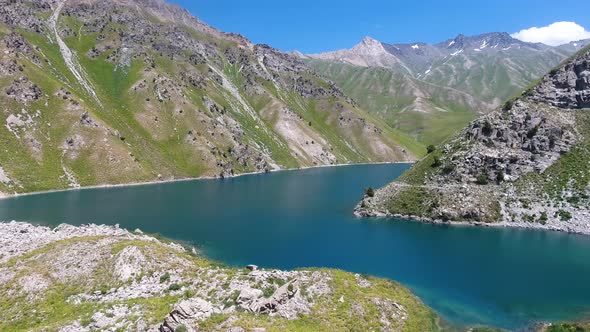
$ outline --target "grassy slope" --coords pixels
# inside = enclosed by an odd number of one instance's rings
[[[178,114],[179,101],[156,102],[150,75],[160,75],[177,79],[180,72],[188,69],[179,62],[152,52],[156,65],[152,74],[144,72],[145,65],[141,58],[133,59],[128,67],[118,67],[106,59],[114,51],[108,50],[94,60],[85,55],[96,43],[97,33],[84,33],[63,39],[74,52],[96,91],[102,106],[89,96],[66,67],[58,48],[46,35],[19,30],[33,46],[37,47],[41,65],[30,63],[25,56],[19,60],[25,64],[24,72],[47,96],[24,107],[42,112],[38,122],[45,124],[36,130],[36,137],[43,145],[40,159],[31,156],[31,150],[4,127],[0,127],[0,139],[4,147],[4,153],[0,155],[0,164],[11,177],[18,180],[18,185],[7,186],[0,183],[0,192],[27,192],[67,188],[69,183],[64,173],[64,167],[71,171],[81,186],[110,183],[123,183],[154,180],[160,175],[164,178],[194,177],[219,174],[212,159],[216,158],[233,163],[236,173],[255,170],[253,163],[243,166],[231,157],[220,152],[213,157],[204,142],[212,142],[219,151],[227,151],[232,143],[226,138],[207,136],[208,125],[190,115],[206,109],[201,98],[207,96],[229,112],[245,132],[242,144],[261,147],[281,168],[293,168],[311,165],[295,157],[288,147],[286,140],[274,131],[275,122],[271,120],[257,121],[247,114],[237,99],[216,83],[208,84],[204,90],[186,88],[183,92],[188,102],[182,104],[183,114]],[[305,99],[292,92],[282,91],[280,97],[273,83],[266,86],[268,92],[313,125],[313,131],[328,141],[338,162],[353,162],[387,161],[401,157],[374,154],[362,131],[340,129],[334,106],[338,100]],[[411,155],[421,156],[424,150],[423,146],[401,131],[390,128],[386,123],[359,108],[347,105],[359,116],[375,124],[382,130],[384,139],[389,146],[403,146]],[[52,96],[65,87],[80,104],[82,110],[86,111],[105,128],[109,128],[111,135],[106,135],[98,129],[92,130],[77,125],[82,112],[75,111],[67,112],[68,102]],[[231,65],[222,57],[224,73],[238,88],[242,98],[251,104],[257,113],[266,105],[244,91],[240,69]],[[88,145],[73,158],[63,157],[62,147],[64,140],[80,134]],[[218,40],[211,36],[191,31],[195,38],[216,43],[220,49],[236,47],[235,42]],[[71,17],[62,16],[59,25],[80,32],[83,23]],[[186,145],[185,136],[188,131],[203,133],[200,147]],[[18,110],[23,106],[4,96],[0,96],[0,101],[10,110]],[[149,83],[146,91],[130,92],[132,85],[145,78]],[[104,42],[117,42],[118,34],[110,31],[105,37]],[[14,77],[0,78],[3,87],[10,84]],[[207,77],[208,66],[193,67]],[[147,121],[155,116],[159,117],[157,126]],[[10,33],[8,28],[1,26],[0,34]],[[115,136],[116,131],[126,138],[123,142]],[[107,161],[113,158],[120,162],[117,166]],[[9,113],[0,114],[1,123]]]
[[[470,54],[441,59],[432,64],[432,71],[418,80],[396,71],[383,68],[364,68],[336,62],[313,60],[307,62],[322,75],[332,80],[342,87],[345,93],[355,99],[361,106],[382,119],[395,128],[407,133],[423,144],[437,144],[456,133],[481,113],[491,110],[491,105],[497,105],[528,85],[562,60],[567,55],[560,51],[549,51],[532,53],[528,50],[513,49],[497,54]],[[426,102],[421,105],[427,112],[411,112],[417,91],[426,96]],[[459,91],[469,94],[473,98],[464,98]],[[437,108],[443,109],[448,112],[440,112]]]
[[[456,132],[476,116],[477,111],[470,108],[460,93],[413,79],[406,75],[382,68],[363,68],[341,63],[313,60],[308,63],[322,75],[336,82],[346,94],[350,96],[362,106],[394,128],[412,136],[416,140],[422,144],[426,145],[439,142]],[[428,96],[425,102],[426,112],[417,112],[411,110],[416,99],[415,93],[422,93]],[[448,112],[442,112],[435,108],[441,108]]]

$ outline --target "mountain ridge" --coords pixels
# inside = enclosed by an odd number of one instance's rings
[[[559,47],[552,47],[540,44],[526,43],[513,38],[508,33],[487,33],[474,36],[461,35],[433,45],[424,43],[386,44],[368,37],[352,49],[317,55],[296,55],[327,79],[333,81],[364,108],[371,112],[391,126],[406,133],[425,145],[436,144],[458,131],[477,116],[490,112],[517,92],[527,86],[571,54],[590,41],[573,42]]]
[[[142,182],[211,176],[223,177],[249,172],[263,172],[277,169],[364,162],[409,161],[422,154],[419,143],[363,110],[331,82],[318,76],[304,63],[295,57],[266,45],[256,45],[241,35],[221,32],[205,24],[180,7],[159,0],[59,1],[41,1],[7,2],[0,10],[0,100],[6,107],[0,114],[0,140],[5,151],[0,156],[0,191],[8,194],[86,186]],[[38,169],[33,174],[25,169]]]

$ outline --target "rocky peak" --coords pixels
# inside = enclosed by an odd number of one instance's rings
[[[523,46],[537,49],[541,47],[540,45],[523,42],[512,37],[507,32],[493,32],[471,36],[465,36],[464,34],[460,34],[456,37],[440,43],[436,45],[438,47],[451,50],[458,50],[462,49],[469,50],[481,51],[485,49],[506,49],[515,46]]]
[[[368,55],[380,55],[386,52],[381,42],[378,41],[370,37],[365,37],[360,43],[353,47],[351,51],[357,54]]]

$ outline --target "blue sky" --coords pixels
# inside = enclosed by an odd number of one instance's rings
[[[460,33],[469,35],[497,31],[515,32],[535,26],[545,26],[557,21],[573,21],[590,31],[590,0],[499,0],[493,1],[471,0],[419,0],[399,1],[303,0],[292,1],[268,0],[172,0],[205,22],[223,31],[240,33],[256,43],[265,43],[285,51],[299,50],[305,53],[314,53],[352,47],[365,36],[371,36],[381,41],[391,43],[419,41],[433,43],[451,38]]]

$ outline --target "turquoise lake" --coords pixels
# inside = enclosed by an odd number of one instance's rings
[[[218,180],[205,180],[101,189],[92,189],[25,196],[0,200],[0,220],[18,220],[47,225],[99,223],[120,225],[131,230],[136,228],[194,244],[208,257],[230,265],[241,266],[253,263],[266,268],[331,267],[393,279],[409,287],[427,304],[453,324],[482,324],[511,329],[521,328],[536,322],[588,318],[590,313],[590,237],[563,233],[527,230],[444,226],[399,220],[357,219],[351,213],[366,186],[379,187],[399,176],[409,165],[392,165],[364,165],[279,172]]]

